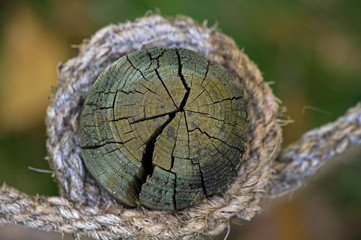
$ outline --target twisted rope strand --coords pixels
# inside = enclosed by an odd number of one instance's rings
[[[349,109],[345,115],[333,122],[312,130],[303,135],[300,140],[284,149],[273,165],[274,172],[271,178],[270,185],[270,197],[278,197],[287,194],[296,190],[302,186],[302,182],[308,177],[314,175],[327,161],[347,152],[350,148],[361,146],[361,102]]]

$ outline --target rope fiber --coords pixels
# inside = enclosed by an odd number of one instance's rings
[[[47,144],[49,164],[59,187],[60,197],[29,196],[9,186],[3,184],[0,190],[0,226],[4,224],[14,224],[41,230],[72,234],[76,238],[85,235],[98,239],[193,239],[197,237],[217,235],[227,228],[231,219],[235,217],[248,220],[261,211],[260,204],[265,197],[276,197],[296,190],[305,178],[316,173],[321,166],[336,155],[344,153],[351,147],[361,145],[361,104],[357,105],[336,121],[304,134],[300,141],[290,146],[281,152],[280,146],[282,141],[282,112],[279,107],[279,101],[273,94],[268,84],[264,82],[259,70],[236,45],[233,40],[212,28],[207,28],[205,24],[201,25],[186,17],[167,18],[157,15],[150,15],[127,23],[107,26],[97,32],[91,39],[84,41],[77,56],[60,65],[58,69],[59,79],[58,85],[51,96],[52,104],[48,107],[46,120],[48,139]],[[79,147],[78,124],[81,108],[88,91],[99,74],[113,61],[130,52],[151,47],[176,48],[185,48],[199,52],[213,63],[222,65],[231,73],[243,93],[249,116],[250,127],[245,140],[247,144],[246,160],[241,167],[235,181],[223,195],[212,196],[196,206],[179,211],[157,211],[144,208],[127,208],[118,203],[103,189],[95,181],[83,166]]]

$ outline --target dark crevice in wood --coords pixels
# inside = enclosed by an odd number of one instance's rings
[[[201,93],[196,96],[192,101],[192,102],[189,103],[191,104],[199,98],[197,97],[200,97],[205,91],[205,89],[203,89]]]
[[[231,145],[219,138],[214,137],[208,134],[207,132],[203,131],[198,127],[197,127],[191,130],[189,130],[189,132],[193,132],[193,131],[197,130],[201,133],[206,135],[209,138],[217,140],[223,143],[229,147],[237,150],[242,153],[246,152],[245,151],[244,147],[243,149],[240,149]]]
[[[197,163],[198,165],[199,170],[201,179],[201,184],[203,192],[205,196],[208,196],[206,189],[204,178],[202,170],[199,163]]]
[[[189,112],[198,114],[202,115],[206,115],[208,119],[209,118],[217,121],[223,122],[225,124],[229,125],[233,127],[237,126],[237,124],[233,124],[225,121],[221,119],[216,118],[209,115],[209,113],[206,113],[197,111],[189,110],[185,110],[185,112]],[[235,135],[238,137],[240,137],[236,135],[237,134],[233,134]]]
[[[200,85],[202,86],[204,81],[205,81],[206,78],[208,74],[209,70],[210,63],[208,59],[207,61],[207,65],[205,74],[203,79],[202,80],[201,84]]]
[[[160,95],[156,92],[152,90],[146,86],[142,83],[138,83],[152,93],[158,95],[158,96]]]
[[[136,116],[125,116],[127,117],[122,117],[111,120],[108,120],[108,122],[116,122],[121,120],[125,120],[130,118],[134,118]],[[114,115],[113,113],[113,117],[116,117]]]
[[[153,160],[153,155],[155,144],[157,138],[162,132],[167,125],[172,121],[175,116],[175,112],[174,114],[169,114],[169,117],[166,122],[165,122],[159,127],[158,127],[150,137],[146,143],[146,147],[143,154],[142,159],[142,165],[144,169],[145,175],[143,181],[144,182],[146,181],[146,177],[148,176],[152,176],[154,168],[152,160]]]
[[[144,80],[149,81],[143,74],[141,70],[135,67],[134,65],[129,58],[127,54],[126,57],[127,60],[134,69],[140,73]]]
[[[175,110],[175,111],[164,113],[156,115],[149,117],[141,118],[130,122],[130,124],[133,124],[141,122],[148,120],[152,120],[153,119],[162,117],[167,116],[171,116],[169,115],[174,114],[178,112],[180,110]]]
[[[174,180],[174,190],[172,198],[173,198],[173,208],[176,209],[177,209],[176,196],[177,191],[176,193],[177,179],[177,175],[174,171],[173,173],[175,177]],[[174,158],[173,153],[171,157],[172,159],[172,165],[174,161]]]
[[[143,95],[144,94],[146,93],[142,92],[138,91],[140,90],[135,89],[131,91],[125,91],[122,89],[121,89],[118,91],[116,92],[121,92],[128,95],[130,94],[134,94],[138,93]]]
[[[176,107],[177,108],[179,107],[176,104],[169,91],[165,84],[158,71],[159,67],[160,67],[159,58],[163,56],[164,52],[162,52],[162,54],[158,56],[157,56],[155,60],[156,60],[157,66],[154,70],[158,78],[161,82],[166,91],[173,103]],[[148,54],[151,60],[154,60],[150,53],[148,51]]]
[[[141,184],[137,193],[139,200],[139,195],[141,190],[141,186],[146,183],[147,177],[152,177],[153,173],[155,167],[153,163],[153,155],[156,141],[158,136],[162,134],[163,130],[167,127],[166,126],[175,118],[176,112],[168,114],[170,116],[169,117],[166,122],[165,122],[159,127],[158,127],[145,144],[146,144],[146,146],[141,161],[143,170],[141,174]]]
[[[186,94],[185,92],[184,98],[183,98],[179,108],[179,111],[183,111],[185,106],[191,90],[186,81],[183,75],[182,70],[182,64],[179,52],[177,49],[176,52],[178,59],[178,65],[179,65],[178,69],[178,73],[179,77],[180,77],[185,89],[186,89]]]
[[[176,51],[178,58],[179,69],[178,70],[178,74],[186,90],[186,92],[181,102],[179,107],[174,111],[167,113],[156,115],[148,118],[144,118],[133,121],[131,124],[137,123],[143,121],[157,118],[169,115],[169,118],[159,127],[158,127],[145,144],[146,146],[142,158],[141,162],[142,162],[143,171],[141,175],[141,186],[146,182],[148,176],[151,177],[154,171],[153,156],[156,141],[159,135],[161,135],[163,131],[166,127],[175,117],[178,112],[184,112],[184,108],[187,102],[191,90],[184,77],[182,71],[182,65],[179,53],[180,52]],[[175,102],[169,92],[160,76],[158,71],[159,63],[159,58],[161,55],[156,58],[158,66],[155,70],[156,73],[174,104],[176,106]],[[174,184],[174,190],[173,201],[174,207],[176,210],[176,184]],[[171,169],[173,168],[174,160],[174,148],[171,157],[172,162]],[[174,174],[176,179],[176,173],[169,171]],[[139,191],[142,189],[140,185]],[[140,192],[137,193],[139,197]]]
[[[177,175],[175,171],[172,171],[174,166],[175,157],[174,156],[174,152],[175,150],[178,137],[179,128],[180,126],[180,122],[181,118],[179,118],[177,131],[176,132],[176,137],[174,142],[174,146],[172,150],[171,157],[171,164],[170,171],[175,177],[174,181],[173,198],[173,205],[174,209],[177,209],[176,199],[176,195],[177,191],[176,192],[177,180]]]
[[[237,170],[236,166],[234,166],[233,162],[229,159],[227,155],[222,153],[213,142],[214,141],[211,141],[213,146],[220,155],[221,156],[226,158],[229,162],[234,170]]]
[[[200,164],[200,162],[198,161],[194,163],[197,164],[199,169],[201,180],[201,184],[203,192],[205,196],[210,196],[207,194],[206,185],[205,187],[205,182],[202,170]],[[196,139],[197,143],[198,141],[199,146],[203,145],[199,142],[199,139]]]
[[[187,137],[188,145],[187,143],[188,147],[188,159],[190,156],[190,145],[189,134],[190,130],[189,129],[187,120],[185,112],[183,112],[185,121],[185,123],[187,131]]]
[[[176,104],[169,91],[161,77],[158,71],[158,69],[155,69],[155,72],[157,76],[161,82],[166,91],[170,98],[176,108],[178,108],[178,106]]]
[[[225,101],[239,100],[243,98],[241,97],[233,97],[231,98],[227,98],[217,101],[214,102],[209,104],[203,105],[202,105],[199,107],[208,106],[214,104],[221,103]]]
[[[96,149],[104,146],[108,144],[124,144],[127,142],[112,141],[108,141],[103,143],[102,144],[90,146],[81,146],[81,149]]]

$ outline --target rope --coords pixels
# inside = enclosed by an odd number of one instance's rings
[[[279,155],[282,138],[279,102],[274,96],[268,84],[264,82],[259,70],[235,44],[233,40],[211,28],[195,23],[192,19],[180,16],[176,18],[165,18],[158,15],[151,15],[128,23],[108,26],[98,31],[92,38],[81,45],[79,55],[59,67],[59,82],[51,97],[52,103],[48,108],[46,121],[48,136],[47,146],[49,163],[58,182],[61,197],[29,196],[4,184],[0,190],[0,224],[16,224],[47,231],[70,233],[77,239],[84,234],[96,239],[181,239],[191,239],[219,234],[226,228],[233,217],[249,220],[262,209],[258,206],[265,197],[276,196],[285,191],[291,192],[308,176],[314,174],[317,169],[334,155],[344,153],[352,146],[361,145],[361,104],[357,105],[344,116],[335,122],[305,134],[301,141],[288,148]],[[250,128],[246,138],[247,145],[246,161],[242,166],[235,181],[224,195],[209,198],[197,206],[180,211],[156,211],[143,208],[132,209],[123,207],[112,199],[94,180],[87,172],[81,161],[78,132],[78,122],[82,104],[90,87],[98,75],[106,66],[126,53],[155,46],[167,48],[175,47],[190,49],[201,53],[213,63],[220,64],[230,71],[243,93],[249,116]]]
[[[273,167],[275,171],[272,175],[270,185],[270,197],[278,197],[295,191],[302,185],[302,181],[308,177],[314,175],[327,161],[347,152],[351,148],[361,146],[361,103],[358,103],[357,105],[349,109],[345,115],[337,119],[336,121],[310,131],[303,135],[301,139],[295,143],[287,147],[274,162]]]

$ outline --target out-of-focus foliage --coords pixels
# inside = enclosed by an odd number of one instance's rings
[[[221,31],[235,39],[236,43],[258,64],[266,81],[271,82],[275,93],[287,108],[287,113],[294,122],[285,127],[285,145],[298,139],[304,131],[334,120],[361,99],[361,1],[321,0],[310,1],[302,0],[292,1],[242,0],[202,0],[198,1],[190,0],[122,0],[1,0],[0,5],[0,183],[5,182],[30,194],[56,195],[56,185],[49,174],[32,171],[28,167],[47,169],[45,142],[46,138],[44,119],[46,107],[49,103],[47,96],[56,82],[56,66],[77,54],[77,49],[71,46],[80,44],[84,38],[88,38],[100,28],[111,23],[115,24],[140,17],[150,10],[169,16],[180,14],[187,15],[201,22],[208,19],[208,27],[216,24]],[[286,202],[282,206],[276,205],[239,230],[233,225],[230,239],[361,239],[360,228],[354,226],[361,226],[361,210],[361,161],[357,159],[340,166],[314,183],[310,183],[313,187],[301,192],[292,202]]]

